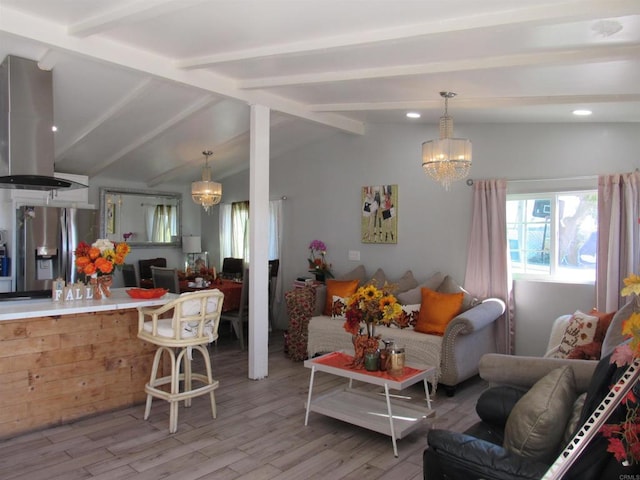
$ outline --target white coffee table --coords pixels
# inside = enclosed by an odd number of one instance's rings
[[[303,363],[311,372],[305,418],[305,426],[308,425],[309,411],[315,412],[384,434],[391,436],[394,454],[398,456],[396,440],[402,438],[422,425],[427,419],[436,415],[431,408],[431,402],[427,382],[428,378],[436,373],[436,367],[407,365],[403,377],[395,378],[383,372],[371,372],[349,368],[347,365],[352,357],[344,352],[334,352],[307,360]],[[347,388],[336,389],[312,399],[313,384],[316,371],[323,372],[350,379]],[[400,391],[421,381],[425,384],[426,408],[422,408],[403,402],[392,401],[389,389]],[[353,388],[353,380],[384,387],[384,396],[369,392],[359,391]]]

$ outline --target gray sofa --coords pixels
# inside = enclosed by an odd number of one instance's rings
[[[375,334],[381,334],[383,339],[393,339],[399,344],[404,346],[407,362],[437,366],[436,376],[431,383],[435,387],[436,383],[442,385],[449,396],[454,394],[456,386],[463,381],[478,374],[479,359],[485,354],[496,352],[496,321],[504,313],[505,305],[501,299],[491,298],[480,301],[476,299],[467,305],[467,309],[458,315],[447,325],[444,336],[432,335],[415,331],[411,328],[400,329],[393,327],[378,326]],[[316,307],[315,314],[308,323],[307,353],[310,358],[321,353],[339,350],[353,351],[351,336],[343,328],[344,321],[321,314],[325,303],[326,291],[323,287],[318,287],[316,293]],[[448,278],[438,272],[421,284],[417,284],[413,289],[396,294],[401,303],[415,303],[415,296],[411,299],[422,286],[436,290]]]

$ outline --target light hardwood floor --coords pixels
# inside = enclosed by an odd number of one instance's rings
[[[143,420],[144,404],[0,441],[0,479],[58,480],[97,479],[103,480],[212,479],[292,480],[309,479],[422,479],[422,453],[426,445],[427,425],[398,441],[399,458],[394,457],[390,437],[344,423],[312,412],[308,426],[304,426],[305,405],[310,371],[299,362],[292,362],[283,355],[282,331],[271,334],[269,350],[269,375],[265,380],[256,381],[247,379],[247,353],[239,350],[237,343],[229,334],[223,334],[217,345],[211,347],[214,376],[221,382],[216,394],[218,417],[212,420],[207,395],[194,399],[191,409],[180,407],[177,434],[169,434],[168,403],[155,399],[149,421]],[[451,399],[440,388],[432,405],[437,414],[431,425],[461,431],[477,421],[474,406],[478,395],[487,385],[477,377],[465,383]],[[345,380],[318,372],[313,394],[344,384]],[[402,392],[410,397],[407,401],[424,404],[423,386],[419,384]]]

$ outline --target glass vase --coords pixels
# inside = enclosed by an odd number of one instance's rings
[[[378,371],[379,366],[379,362],[380,352],[376,350],[377,351],[371,352],[366,352],[364,356],[364,366],[367,371]]]
[[[98,278],[102,295],[107,298],[111,296],[111,287],[113,283],[113,279],[112,275],[103,275]]]
[[[102,298],[102,293],[99,282],[98,281],[98,275],[93,273],[90,277],[89,283],[93,290],[93,299],[96,300],[101,300]]]

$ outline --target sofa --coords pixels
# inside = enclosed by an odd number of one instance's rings
[[[523,386],[522,374],[505,366],[506,371],[516,375],[512,383],[507,374],[502,375],[500,385],[495,385],[484,391],[477,401],[476,408],[480,421],[462,433],[439,429],[431,429],[426,436],[428,445],[423,454],[423,476],[425,480],[540,480],[575,435],[598,407],[609,389],[626,371],[626,366],[618,367],[610,362],[611,354],[597,362],[577,359],[573,362],[594,363],[588,369],[576,368],[581,363],[567,363],[553,367],[545,373],[540,369],[529,372],[531,386]],[[589,480],[635,478],[639,472],[637,465],[624,466],[607,451],[607,440],[598,434],[586,445],[584,450],[563,476],[564,480]],[[626,417],[626,406],[611,404],[614,409],[607,422],[617,423]],[[487,376],[481,361],[480,374],[483,378]]]
[[[496,352],[496,321],[505,311],[504,301],[494,298],[479,300],[468,293],[449,276],[436,272],[420,284],[409,269],[400,279],[388,279],[382,270],[378,269],[371,277],[367,277],[365,268],[361,266],[336,280],[358,280],[358,286],[373,281],[378,287],[387,284],[396,289],[394,294],[410,318],[417,319],[421,310],[429,308],[422,300],[425,289],[444,296],[461,295],[463,299],[458,313],[447,323],[443,333],[437,334],[424,333],[414,330],[415,322],[401,326],[377,326],[375,332],[381,335],[383,340],[393,339],[398,345],[405,347],[406,359],[408,363],[431,365],[437,366],[435,377],[431,382],[434,390],[437,384],[442,385],[449,396],[454,394],[456,386],[465,380],[477,375],[479,359],[486,353]],[[309,358],[322,353],[340,350],[353,351],[352,338],[343,328],[344,318],[326,310],[334,302],[347,300],[333,295],[330,301],[327,291],[332,283],[327,280],[327,286],[315,286],[314,290],[313,317],[298,319],[296,324],[303,333],[298,337],[297,345],[306,342],[306,353]],[[308,292],[305,298],[308,303],[313,296]]]

